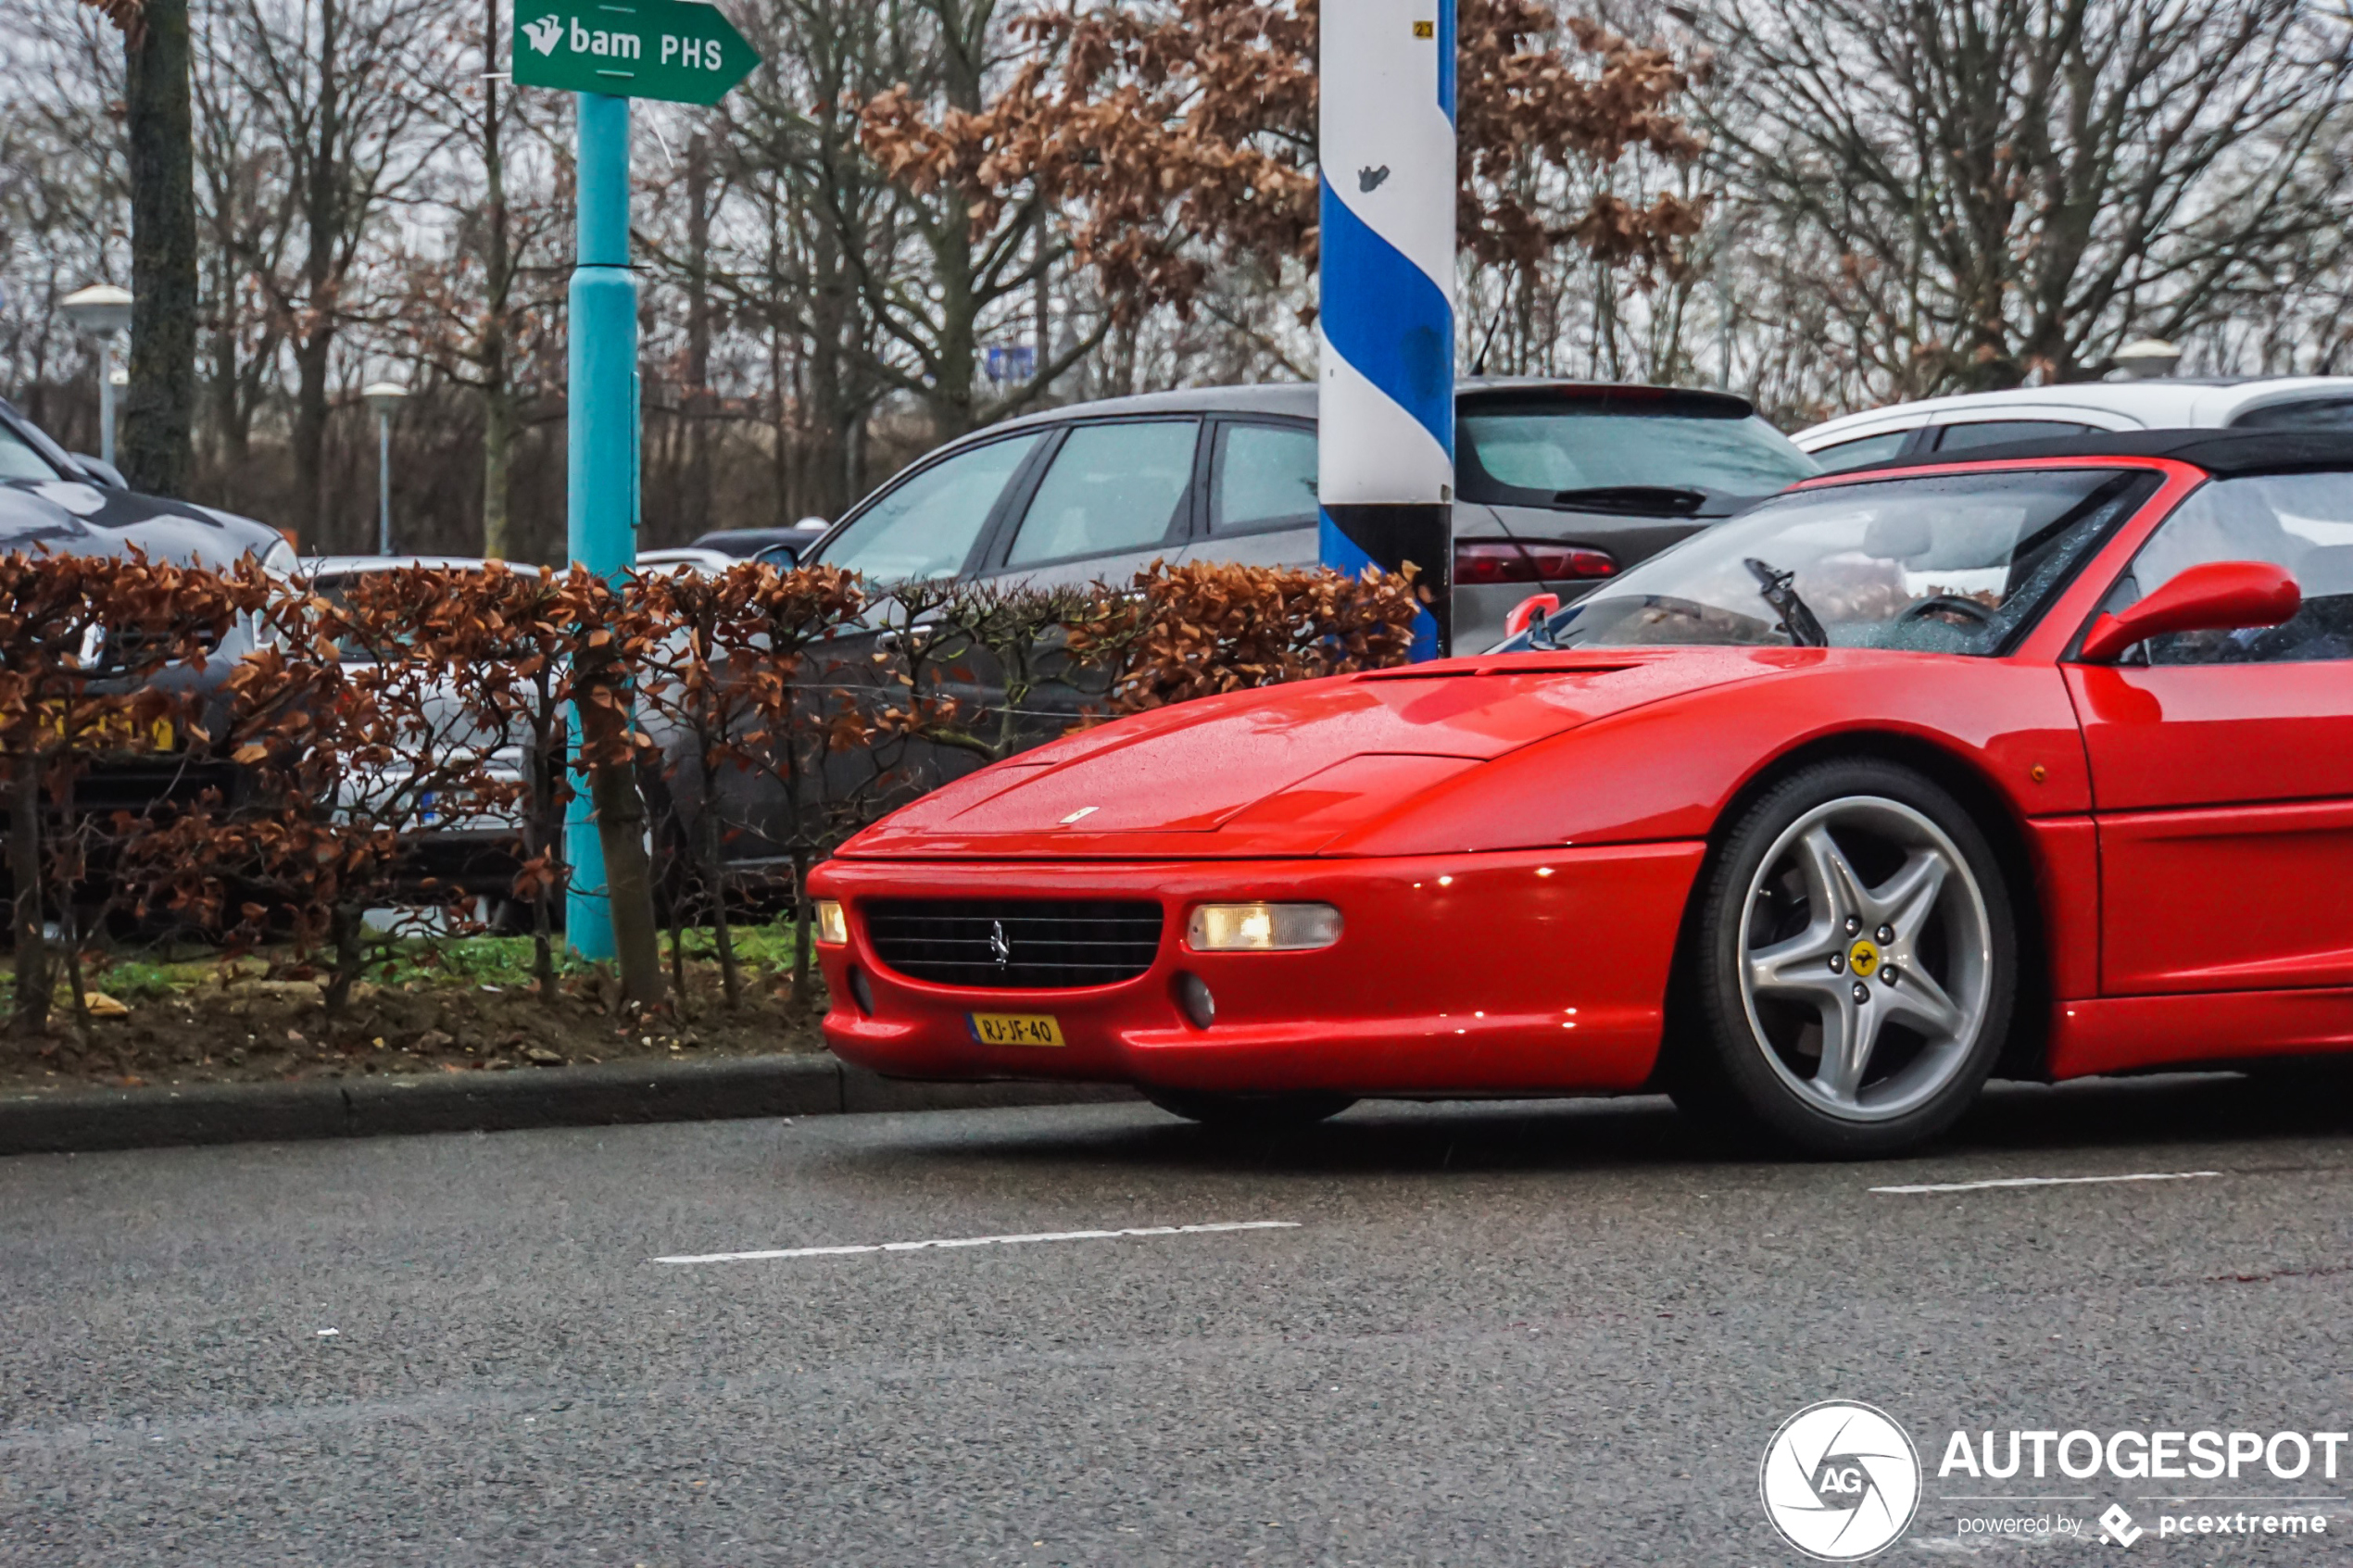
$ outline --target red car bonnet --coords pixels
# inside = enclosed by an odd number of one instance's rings
[[[1397,810],[1480,763],[1600,718],[1693,689],[1765,673],[1750,649],[1675,649],[1516,654],[1452,660],[1211,697],[1104,725],[989,768],[936,792],[856,836],[840,852],[850,857],[1224,857],[1312,853],[1340,834]]]

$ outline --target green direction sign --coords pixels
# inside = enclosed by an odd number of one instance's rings
[[[759,64],[759,56],[714,6],[686,0],[516,0],[511,56],[513,82],[521,85],[704,105],[713,104]]]

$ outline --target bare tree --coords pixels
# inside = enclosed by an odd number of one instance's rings
[[[275,145],[283,151],[302,235],[302,249],[287,269],[255,272],[290,345],[296,375],[291,441],[295,477],[292,521],[305,541],[323,547],[327,516],[324,458],[334,351],[340,335],[362,312],[356,292],[383,204],[401,193],[440,148],[424,115],[426,96],[417,89],[422,43],[437,21],[433,8],[402,0],[237,0],[235,46],[240,87],[260,106]]]
[[[699,278],[709,313],[723,311],[758,334],[770,374],[778,522],[804,511],[836,516],[867,486],[864,427],[911,358],[886,342],[870,306],[875,295],[904,301],[923,296],[922,281],[910,276],[906,218],[886,179],[867,159],[860,144],[859,102],[924,67],[902,31],[906,0],[880,6],[866,0],[769,0],[751,16],[749,30],[768,63],[713,112],[711,180],[726,196],[710,216],[710,248],[698,269],[688,253],[666,257],[673,271]]]
[[[168,496],[184,494],[190,478],[197,303],[197,245],[190,88],[191,33],[188,0],[87,0],[112,19],[122,35],[125,67],[124,117],[129,158],[132,295],[129,395],[122,415],[120,466],[134,487]]]
[[[518,556],[510,479],[533,363],[552,351],[564,271],[554,250],[567,228],[566,157],[553,96],[505,90],[500,68],[510,13],[506,0],[480,0],[472,27],[443,47],[431,103],[447,137],[441,153],[416,181],[421,207],[438,219],[403,238],[397,304],[378,335],[395,357],[417,361],[474,393],[481,408],[481,506],[477,535],[482,555],[500,560]]]
[[[2343,176],[2313,156],[2347,98],[2348,30],[2304,0],[1726,0],[1713,16],[1686,13],[1717,45],[1726,84],[1711,119],[1726,181],[1748,216],[1751,257],[1779,256],[1778,291],[1817,299],[1851,392],[1898,396],[2014,385],[2032,375],[2061,381],[2095,373],[2122,339],[2147,333],[2177,338],[2210,325],[2321,230],[2342,223]]]

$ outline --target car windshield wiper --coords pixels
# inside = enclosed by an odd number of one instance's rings
[[[1830,643],[1821,624],[1793,588],[1794,571],[1778,571],[1769,563],[1755,558],[1745,558],[1743,564],[1759,582],[1761,597],[1782,618],[1782,625],[1795,646],[1827,647]]]
[[[1688,516],[1697,512],[1709,500],[1705,491],[1683,487],[1635,484],[1623,484],[1567,489],[1554,493],[1553,504],[1572,508],[1668,516]]]

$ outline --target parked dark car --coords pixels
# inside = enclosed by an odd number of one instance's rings
[[[281,534],[262,523],[219,510],[132,492],[106,465],[68,453],[12,407],[0,400],[0,555],[46,550],[62,555],[122,556],[136,546],[153,560],[225,570],[249,555],[282,574],[295,567],[295,552]],[[99,759],[76,783],[74,800],[77,810],[100,815],[193,800],[208,788],[232,797],[239,786],[237,770],[228,761],[182,747],[167,750]],[[200,668],[174,667],[151,677],[158,686],[209,695],[220,690],[231,669],[253,648],[256,627],[239,624],[213,649]]]
[[[135,544],[153,559],[224,568],[250,554],[280,572],[291,571],[296,559],[293,548],[278,532],[258,521],[199,505],[142,495],[124,486],[120,474],[98,459],[69,453],[12,406],[0,400],[0,554],[40,546],[69,554],[120,554]]]

